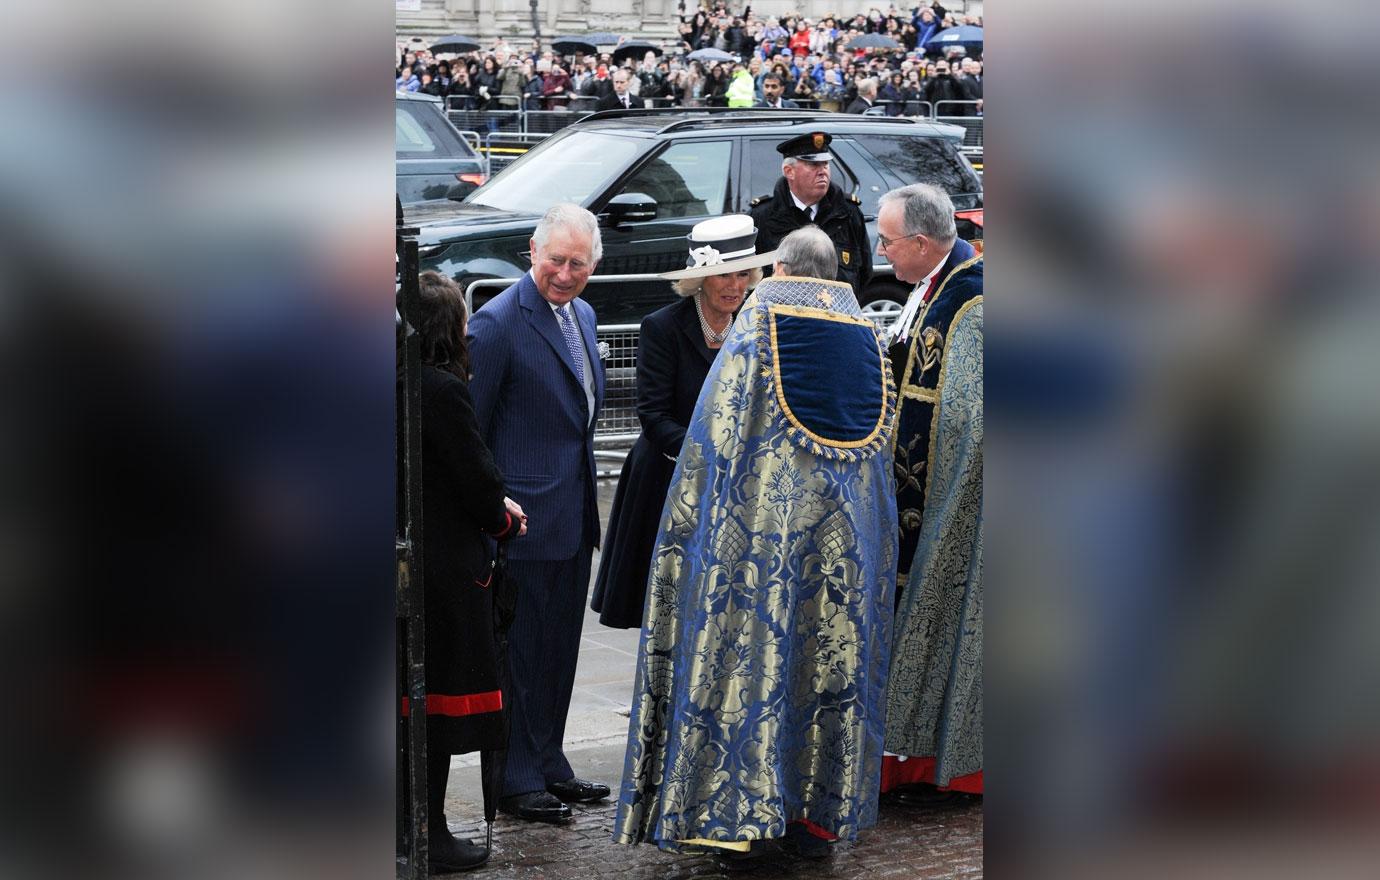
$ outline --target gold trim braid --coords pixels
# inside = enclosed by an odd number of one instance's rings
[[[772,386],[772,392],[785,418],[787,434],[795,444],[815,454],[831,458],[860,460],[882,449],[889,439],[888,435],[894,424],[897,400],[890,362],[873,323],[869,320],[815,308],[783,304],[766,304],[766,326],[757,328],[758,353],[763,375]],[[882,403],[877,422],[867,437],[857,441],[834,440],[820,436],[808,429],[792,411],[787,403],[780,373],[776,314],[812,318],[868,328],[875,346],[882,374],[883,390]]]

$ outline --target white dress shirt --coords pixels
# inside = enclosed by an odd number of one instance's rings
[[[801,200],[796,197],[792,190],[790,195],[797,209],[808,212],[811,222],[815,220],[818,210],[818,203],[808,206],[804,204]]]

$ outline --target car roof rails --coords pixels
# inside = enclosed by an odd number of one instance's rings
[[[859,122],[869,125],[913,125],[933,121],[907,117],[868,116],[821,110],[795,109],[705,107],[664,107],[654,108],[613,109],[593,112],[578,119],[577,123],[619,120],[653,120],[657,117],[672,116],[683,117],[656,129],[656,135],[701,126],[753,123],[768,125],[790,124],[797,125],[823,121],[854,123]]]
[[[765,125],[803,125],[825,121],[845,123],[853,123],[861,120],[869,124],[917,124],[922,120],[900,117],[865,117],[855,114],[847,114],[824,111],[774,110],[762,109],[758,115],[735,117],[731,119],[713,118],[683,119],[669,124],[658,130],[659,134],[701,126],[709,126],[726,123],[757,123]]]

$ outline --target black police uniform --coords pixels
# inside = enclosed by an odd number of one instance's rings
[[[751,215],[758,231],[756,246],[758,254],[774,250],[789,233],[812,223],[825,232],[834,243],[838,257],[837,280],[849,282],[860,298],[872,275],[871,247],[857,197],[845,194],[833,183],[818,205],[814,221],[810,219],[808,209],[803,211],[797,208],[790,192],[788,183],[783,175],[778,181],[772,194],[752,199]],[[776,148],[785,157],[804,157],[825,154],[831,137],[827,134],[811,133],[788,140]]]

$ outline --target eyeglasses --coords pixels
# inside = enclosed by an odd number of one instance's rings
[[[884,252],[897,242],[923,235],[918,233],[901,236],[893,239],[889,239],[878,233],[878,240],[880,247]]]

